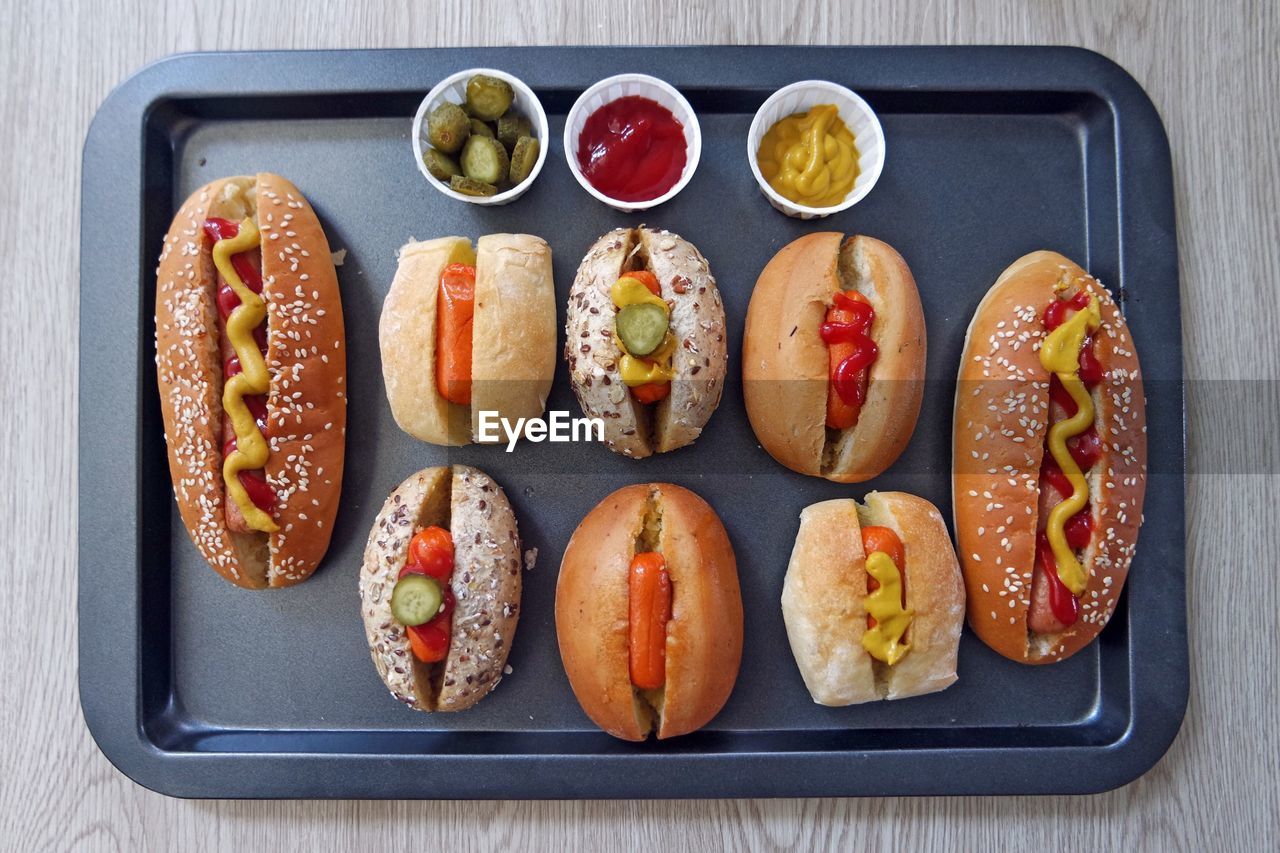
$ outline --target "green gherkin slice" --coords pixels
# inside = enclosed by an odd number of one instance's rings
[[[616,328],[618,336],[629,354],[635,357],[644,357],[653,352],[662,342],[668,330],[669,324],[667,312],[657,305],[650,303],[642,303],[623,307],[616,316]]]

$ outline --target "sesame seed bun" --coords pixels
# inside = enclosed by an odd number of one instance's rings
[[[863,506],[850,499],[831,500],[805,507],[785,578],[781,602],[790,645],[806,686],[817,704],[841,706],[882,699],[899,699],[943,690],[957,680],[956,662],[965,609],[965,595],[960,570],[945,524],[935,506],[919,497],[900,492],[868,493]],[[874,659],[861,644],[866,629],[868,584],[861,530],[863,524],[891,527],[903,543],[906,608],[914,612],[906,637],[910,652],[892,667]]]
[[[906,447],[914,428],[923,396],[926,354],[924,317],[914,279],[903,258],[887,244],[869,237],[823,232],[803,236],[779,250],[759,276],[748,307],[743,346],[743,390],[749,420],[760,443],[778,462],[798,472],[845,483],[869,480],[886,470]],[[818,332],[837,290],[856,290],[867,298],[876,312],[870,335],[880,351],[870,370],[866,402],[854,427],[838,431],[825,427],[830,368],[828,348]]]
[[[713,509],[695,493],[674,485],[658,483],[628,486],[609,495],[584,518],[570,539],[562,562],[556,590],[556,629],[562,661],[578,702],[592,721],[614,737],[640,742],[654,731],[660,739],[689,733],[705,725],[720,711],[732,690],[741,660],[743,615],[735,557],[728,536]],[[629,567],[636,550],[659,550],[664,556],[672,587],[672,615],[667,624],[665,685],[658,692],[640,691],[631,684],[629,668]]]
[[[695,441],[720,401],[727,369],[726,322],[720,293],[704,256],[690,243],[673,233],[642,227],[613,230],[599,238],[586,253],[571,287],[567,314],[565,356],[569,366],[572,387],[585,415],[602,419],[606,445],[614,451],[637,459],[683,447]],[[670,308],[670,328],[678,344],[672,363],[675,374],[668,397],[652,405],[640,405],[627,390],[618,373],[618,362],[623,354],[615,338],[616,312],[609,290],[625,271],[647,269],[658,279],[661,295]]]
[[[491,692],[501,679],[518,621],[522,585],[520,544],[515,517],[501,487],[480,470],[467,466],[425,468],[407,478],[388,496],[369,534],[359,581],[361,612],[373,664],[394,697],[416,709],[424,711],[460,711],[471,707]],[[456,600],[448,654],[443,662],[428,665],[413,657],[405,629],[391,614],[391,596],[401,570],[407,562],[410,542],[415,532],[432,524],[450,530],[454,546],[454,571],[449,586]]]
[[[1055,252],[1038,251],[1017,260],[997,280],[977,308],[967,334],[956,391],[953,443],[953,506],[958,548],[968,593],[968,624],[992,649],[1013,660],[1031,664],[1050,663],[1070,657],[1093,640],[1109,620],[1124,583],[1136,545],[1146,482],[1145,402],[1140,367],[1124,318],[1107,290],[1079,266]],[[1040,363],[1039,350],[1046,334],[1040,317],[1061,283],[1097,296],[1102,320],[1095,349],[1107,377],[1093,392],[1101,450],[1100,461],[1087,472],[1095,532],[1081,559],[1088,575],[1077,622],[1059,634],[1036,634],[1029,630],[1040,497],[1040,474],[1050,410],[1048,373]]]
[[[297,188],[279,175],[263,173],[216,180],[194,192],[179,209],[165,238],[157,272],[156,320],[157,372],[171,474],[180,515],[197,549],[216,570],[235,585],[250,588],[290,586],[311,576],[327,549],[341,486],[346,422],[345,337],[340,296],[329,246],[313,209]],[[222,367],[216,299],[217,275],[202,227],[208,217],[255,218],[262,236],[263,296],[267,304],[268,432],[270,453],[264,472],[277,497],[275,534],[235,533],[227,529],[225,485],[222,474]]]
[[[542,414],[552,382],[556,359],[555,300],[550,246],[539,237],[522,234],[492,234],[479,238],[474,253],[467,238],[449,237],[410,242],[401,248],[396,274],[384,303],[379,324],[379,341],[387,398],[396,422],[406,433],[430,443],[455,447],[478,439],[480,411],[493,411],[513,422],[520,418],[536,418]],[[472,354],[472,394],[470,406],[449,403],[439,392],[436,381],[437,299],[441,274],[448,263],[473,262],[476,269]]]

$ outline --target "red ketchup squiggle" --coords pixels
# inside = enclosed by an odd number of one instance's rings
[[[1035,555],[1048,584],[1049,604],[1056,620],[1065,626],[1073,625],[1079,618],[1079,601],[1062,582],[1046,534],[1041,530],[1037,535]],[[1095,426],[1091,426],[1087,431],[1067,441],[1068,449],[1077,465],[1086,473],[1100,460],[1102,451],[1101,439]],[[1070,311],[1083,311],[1089,306],[1089,294],[1082,290],[1069,299],[1054,299],[1043,311],[1043,325],[1047,331],[1053,331],[1067,319]],[[1064,529],[1069,546],[1075,551],[1083,551],[1091,541],[1094,525],[1091,503],[1069,519]],[[1079,356],[1079,378],[1090,391],[1105,378],[1105,373],[1096,355],[1093,335],[1086,335]],[[1051,487],[1064,499],[1074,493],[1070,481],[1046,449],[1040,473],[1042,487]],[[1050,400],[1063,409],[1068,419],[1078,411],[1076,403],[1056,376],[1050,376]]]
[[[833,305],[819,329],[820,337],[829,348],[840,347],[846,352],[831,372],[830,380],[838,398],[845,404],[855,410],[853,421],[866,400],[868,371],[878,356],[878,347],[870,337],[870,330],[875,318],[874,308],[868,303],[857,299],[842,291],[833,293]]]
[[[1079,614],[1079,602],[1060,579],[1047,537],[1042,530],[1037,537],[1036,554],[1048,584],[1049,600],[1051,609],[1056,619],[1064,625],[1069,626],[1077,621]]]

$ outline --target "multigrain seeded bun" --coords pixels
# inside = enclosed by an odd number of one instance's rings
[[[1112,616],[1134,553],[1141,521],[1146,479],[1145,399],[1139,363],[1126,322],[1108,291],[1082,268],[1058,253],[1041,251],[1025,255],[1005,270],[979,304],[967,333],[956,393],[953,442],[953,503],[958,545],[968,593],[968,624],[993,649],[1012,660],[1032,664],[1051,663],[1069,657],[1094,640]],[[1035,604],[1032,595],[1041,494],[1040,475],[1050,411],[1050,376],[1040,362],[1039,351],[1046,334],[1040,317],[1058,289],[1083,289],[1098,299],[1102,321],[1095,349],[1106,379],[1092,392],[1102,456],[1090,470],[1089,487],[1094,533],[1081,558],[1088,575],[1078,621],[1060,634],[1036,634],[1029,629],[1029,612]]]
[[[613,451],[636,459],[674,450],[696,440],[721,399],[727,366],[726,322],[720,293],[704,256],[690,243],[673,233],[642,227],[617,229],[602,236],[587,252],[577,272],[569,295],[565,351],[572,387],[586,416],[603,419],[605,443]],[[617,366],[622,353],[615,337],[616,311],[609,290],[624,272],[645,269],[655,274],[670,311],[670,328],[677,342],[670,396],[649,406],[638,403],[621,380]]]
[[[494,689],[502,677],[518,621],[521,595],[521,552],[516,520],[502,488],[482,471],[468,466],[426,468],[410,476],[388,496],[369,535],[359,581],[361,612],[373,664],[394,697],[420,711],[460,711],[471,707]],[[454,545],[454,566],[450,587],[456,600],[448,654],[443,662],[428,665],[413,657],[404,627],[391,614],[391,594],[407,560],[410,541],[416,531],[432,524],[450,530]]]
[[[618,738],[639,742],[655,731],[659,740],[688,733],[704,726],[720,711],[732,691],[742,655],[743,617],[735,555],[725,530],[714,510],[695,493],[670,483],[629,485],[607,496],[585,517],[573,534],[563,556],[556,592],[556,630],[562,660],[573,691],[585,713],[603,730]],[[663,553],[672,588],[672,615],[667,625],[664,687],[656,694],[640,690],[631,683],[629,667],[629,598],[628,573],[632,558],[640,548]]]
[[[311,205],[294,185],[278,175],[261,173],[212,181],[192,194],[179,209],[165,238],[157,272],[156,315],[157,374],[172,481],[180,515],[198,551],[222,576],[239,587],[254,588],[290,586],[311,576],[327,549],[339,498],[344,463],[346,411],[345,330],[337,278],[327,241]],[[223,364],[216,303],[217,275],[202,225],[210,216],[238,221],[252,216],[261,232],[261,261],[267,307],[268,433],[270,453],[264,473],[276,497],[276,533],[234,533],[227,526],[227,500],[222,472]]]
[[[749,420],[763,448],[780,463],[798,472],[846,483],[866,481],[885,471],[909,444],[923,397],[926,356],[924,317],[914,279],[904,260],[891,246],[870,237],[821,232],[806,235],[785,246],[770,261],[757,280],[748,309],[743,342],[743,394]],[[838,290],[855,290],[865,296],[876,312],[870,335],[878,347],[878,356],[870,367],[866,401],[853,427],[837,431],[826,426],[830,366],[828,347],[818,332]]]
[[[940,691],[955,682],[959,640],[965,612],[965,594],[960,570],[944,521],[935,506],[921,498],[899,492],[871,492],[862,506],[852,499],[828,500],[805,508],[783,585],[782,610],[792,652],[814,702],[824,705],[841,706],[883,699],[898,699]],[[872,657],[861,644],[867,628],[868,577],[861,530],[865,524],[890,527],[903,543],[906,608],[914,613],[905,638],[911,650],[892,667]]]

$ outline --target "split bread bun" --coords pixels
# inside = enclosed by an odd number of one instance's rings
[[[1011,660],[1031,664],[1053,663],[1072,656],[1097,638],[1113,614],[1135,552],[1144,504],[1147,452],[1144,387],[1134,341],[1119,308],[1105,287],[1078,265],[1056,252],[1037,251],[1018,259],[1002,273],[979,304],[967,332],[956,392],[952,457],[954,521],[968,593],[970,627],[991,648]],[[1063,375],[1080,381],[1079,391],[1094,411],[1086,433],[1069,437],[1063,459],[1071,458],[1080,475],[1082,508],[1069,521],[1079,538],[1055,551],[1046,534],[1053,511],[1075,493],[1073,485],[1055,486],[1069,480],[1046,441],[1051,429],[1068,421]],[[1065,372],[1051,372],[1041,359],[1052,333],[1047,319],[1052,311],[1061,331],[1074,321],[1094,320],[1066,352]],[[1063,577],[1079,585],[1069,590]]]
[[[522,581],[521,548],[515,516],[501,487],[481,470],[463,465],[427,468],[408,477],[388,496],[369,534],[359,578],[359,595],[367,642],[376,669],[395,699],[421,711],[462,711],[474,705],[495,688],[502,677],[519,618]],[[430,525],[449,531],[453,545],[453,566],[447,587],[454,601],[446,656],[439,662],[425,663],[415,656],[406,626],[397,621],[392,608],[393,593],[411,556],[411,542],[416,534]]]
[[[914,429],[923,396],[926,356],[924,317],[914,279],[903,258],[887,244],[869,237],[823,232],[806,235],[787,245],[773,257],[758,278],[748,307],[743,344],[743,389],[748,418],[761,445],[776,460],[794,471],[846,483],[866,481],[885,471],[905,449]],[[838,293],[855,293],[875,310],[869,335],[879,351],[866,377],[865,400],[853,426],[839,429],[828,427],[828,399],[833,380],[830,351],[821,331]]]
[[[260,173],[216,180],[195,191],[179,208],[165,237],[158,267],[155,310],[157,379],[171,476],[179,514],[196,548],[218,573],[237,586],[253,589],[291,586],[311,576],[327,550],[339,501],[344,465],[346,418],[346,340],[338,281],[327,239],[313,208],[296,186],[278,174]],[[239,465],[233,481],[225,467],[255,447],[266,461]],[[227,330],[232,317],[239,324],[236,335]]]
[[[862,506],[852,499],[830,500],[805,507],[783,585],[782,608],[791,650],[814,702],[832,707],[884,699],[897,699],[940,691],[955,682],[959,640],[965,613],[964,586],[947,529],[936,507],[921,498],[901,492],[871,492]],[[875,658],[863,644],[868,628],[869,578],[862,529],[872,525],[890,528],[899,538],[905,557],[901,572],[910,621],[903,638],[907,653],[891,665]]]
[[[637,459],[683,447],[697,439],[720,401],[727,368],[726,322],[721,296],[707,262],[697,248],[674,233],[642,227],[617,229],[602,236],[587,252],[572,283],[567,313],[565,353],[573,389],[585,416],[603,420],[605,445],[615,452]],[[669,392],[657,402],[642,403],[628,386],[621,368],[626,354],[616,326],[620,310],[610,294],[615,284],[631,270],[651,274],[659,291],[655,296],[666,305],[669,343],[663,363],[670,368]]]
[[[480,412],[490,411],[513,422],[520,418],[537,418],[542,414],[553,379],[556,359],[556,321],[551,249],[542,238],[524,234],[493,234],[480,237],[474,249],[465,237],[445,237],[407,244],[400,249],[398,269],[383,306],[379,327],[379,340],[387,398],[397,424],[410,435],[436,445],[462,445],[478,439]],[[451,402],[439,390],[437,380],[439,297],[442,274],[451,263],[474,267],[474,315],[469,377],[471,396],[469,406]]]
[[[555,612],[557,636],[563,663],[577,700],[589,718],[609,734],[626,740],[643,741],[651,732],[661,739],[687,734],[707,724],[724,707],[735,682],[742,654],[743,617],[735,555],[725,529],[713,509],[695,493],[670,483],[630,485],[607,496],[582,520],[566,547],[557,584]],[[629,571],[636,556],[643,552],[661,553],[670,577],[670,614],[663,641],[665,661],[664,686],[643,690],[633,684],[629,661],[630,630]]]

